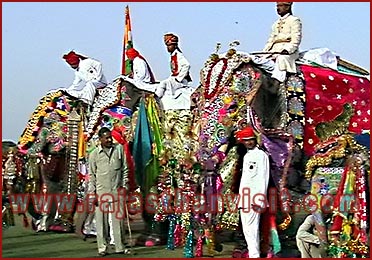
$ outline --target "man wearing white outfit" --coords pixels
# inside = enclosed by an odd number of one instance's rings
[[[165,110],[176,109],[190,109],[190,97],[193,91],[190,85],[191,81],[192,81],[189,73],[190,69],[190,64],[183,54],[178,46],[179,37],[172,33],[168,33],[164,35],[164,42],[170,55],[170,59],[171,73],[170,77],[162,81],[157,85],[155,93],[162,101]]]
[[[299,46],[301,42],[302,34],[302,25],[301,20],[297,17],[292,15],[292,10],[291,10],[293,2],[277,2],[276,6],[277,12],[280,17],[272,26],[272,31],[266,44],[263,50],[265,52],[270,52],[274,53],[265,57],[275,60],[275,66],[271,76],[280,82],[284,82],[286,78],[286,72],[292,73],[296,73],[296,66],[295,61],[299,56]]]
[[[85,57],[72,51],[62,57],[66,60],[66,61],[75,71],[75,77],[73,83],[65,90],[68,94],[81,100],[88,105],[92,105],[93,103],[96,91],[96,88],[102,88],[106,86],[107,82],[105,77],[103,73],[102,64],[98,61],[94,59]]]
[[[260,238],[259,234],[260,214],[265,210],[268,205],[267,200],[267,192],[269,180],[269,158],[267,154],[257,146],[257,140],[253,129],[249,126],[235,133],[237,141],[243,143],[247,150],[247,151],[243,158],[242,174],[239,187],[239,196],[238,207],[240,210],[240,214],[244,236],[248,246],[248,250],[249,258],[260,258]]]
[[[144,90],[150,91],[151,92],[155,92],[156,85],[153,83],[155,83],[155,79],[151,69],[148,63],[144,57],[135,49],[131,48],[126,51],[127,58],[132,61],[132,73],[128,76],[123,76],[123,78],[134,85],[138,88]]]

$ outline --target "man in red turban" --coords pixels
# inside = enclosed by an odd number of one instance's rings
[[[236,138],[239,142],[243,142],[243,140],[257,139],[256,138],[256,136],[253,129],[254,128],[248,127],[245,128],[237,132],[235,136],[236,136]]]
[[[85,59],[85,57],[81,57],[73,51],[71,51],[67,54],[63,55],[63,59],[65,59],[65,60],[72,68],[76,69],[78,67],[80,60],[80,58]]]
[[[259,233],[260,215],[265,210],[268,205],[267,200],[267,191],[269,180],[269,158],[267,154],[257,146],[257,138],[252,127],[249,126],[235,133],[236,139],[246,147],[247,151],[243,158],[242,173],[239,186],[239,196],[238,207],[240,211],[243,233],[248,246],[249,258],[260,258],[260,240]]]
[[[149,91],[154,93],[156,86],[155,82],[155,78],[150,66],[144,57],[134,48],[128,48],[125,53],[127,57],[131,62],[131,70],[132,72],[128,75],[120,75],[123,79],[131,83],[139,89]]]
[[[155,79],[151,69],[148,63],[144,57],[135,49],[131,48],[126,51],[126,55],[128,59],[132,61],[132,70],[133,74],[129,77],[133,79],[135,86],[139,83],[144,83],[151,84],[155,82]],[[150,89],[146,88],[144,88],[140,84],[139,88],[142,89],[148,90],[154,92],[154,87],[150,87]]]
[[[96,88],[102,88],[106,86],[107,82],[102,69],[102,64],[98,61],[94,59],[83,56],[74,52],[75,51],[71,51],[63,56],[63,58],[75,71],[75,78],[72,84],[65,90],[68,94],[77,98],[81,100],[88,105],[92,105],[93,103],[96,91]]]

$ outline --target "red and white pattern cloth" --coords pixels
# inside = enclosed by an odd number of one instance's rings
[[[315,129],[318,124],[324,122],[330,122],[343,113],[343,105],[347,103],[351,104],[354,110],[354,114],[351,118],[348,129],[350,132],[359,134],[364,130],[370,130],[370,82],[367,78],[340,73],[330,69],[325,68],[321,68],[305,65],[300,65],[305,79],[306,85],[306,101],[305,116],[306,120],[304,132],[304,150],[307,155],[312,155],[315,146],[320,140],[316,135]]]

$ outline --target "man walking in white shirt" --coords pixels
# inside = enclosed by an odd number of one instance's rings
[[[237,141],[243,143],[247,150],[246,154],[244,155],[243,162],[242,174],[239,187],[239,196],[238,207],[240,211],[243,233],[248,246],[248,250],[249,258],[260,258],[260,238],[259,234],[260,216],[267,206],[267,192],[269,180],[269,158],[267,154],[257,146],[257,140],[253,129],[249,126],[235,133]]]

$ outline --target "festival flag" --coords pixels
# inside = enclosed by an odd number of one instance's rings
[[[129,49],[133,47],[132,37],[131,24],[129,8],[129,6],[126,6],[125,11],[125,25],[123,42],[123,46],[122,63],[122,70],[121,74],[123,75],[127,75],[131,73],[131,69],[130,60],[128,59],[127,58],[125,53],[127,49]]]
[[[63,97],[59,97],[55,102],[56,103],[55,108],[54,110],[59,114],[62,116],[67,116],[68,112],[71,109],[70,106],[66,100],[66,98],[62,96]]]
[[[121,120],[125,117],[127,116],[130,117],[132,116],[132,111],[129,109],[123,106],[118,105],[107,109],[102,113],[105,114],[106,114],[113,118],[117,118],[117,119]]]

